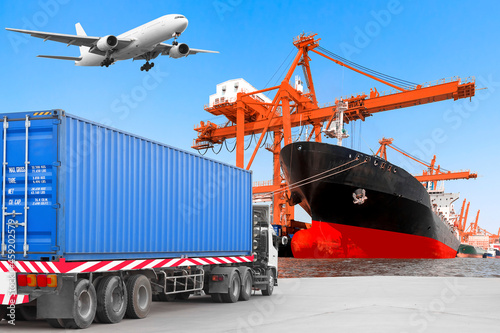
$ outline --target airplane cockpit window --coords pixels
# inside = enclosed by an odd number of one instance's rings
[[[174,19],[185,18],[185,17],[181,15],[179,16],[175,16]]]

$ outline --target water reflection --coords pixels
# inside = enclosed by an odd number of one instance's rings
[[[465,258],[443,259],[311,259],[279,258],[279,278],[315,277],[361,276],[438,276],[447,277],[451,276],[460,277],[473,277],[500,278],[500,259]]]

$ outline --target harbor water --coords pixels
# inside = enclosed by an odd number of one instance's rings
[[[279,278],[325,277],[368,276],[416,276],[439,277],[468,277],[491,278],[500,278],[500,259],[465,258],[443,259],[307,259],[287,258],[283,257],[279,259]]]

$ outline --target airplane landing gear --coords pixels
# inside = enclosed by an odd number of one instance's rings
[[[108,67],[115,61],[114,58],[106,58],[101,62],[100,66],[103,67],[103,66]]]
[[[144,71],[144,69],[147,73],[153,66],[154,68],[154,63],[149,63],[149,61],[148,61],[142,66],[140,67],[141,71]]]
[[[178,44],[177,38],[182,34],[180,33],[174,33],[172,36],[174,37],[174,41],[172,43],[173,46],[179,45]]]

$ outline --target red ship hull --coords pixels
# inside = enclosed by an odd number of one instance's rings
[[[310,229],[298,231],[293,237],[291,243],[292,252],[295,258],[403,258],[408,259],[412,258],[419,259],[423,258],[436,259],[456,258],[457,250],[452,248],[437,240],[421,236],[388,231],[332,223],[313,221]]]

